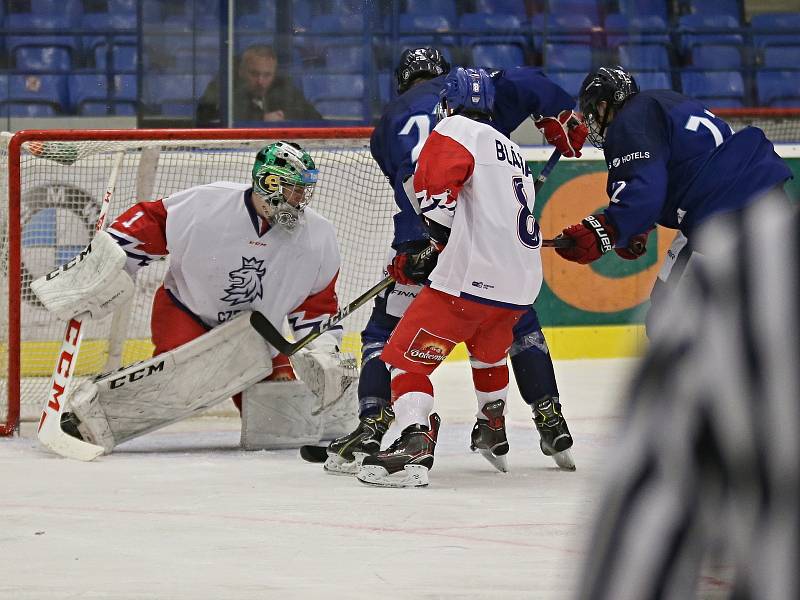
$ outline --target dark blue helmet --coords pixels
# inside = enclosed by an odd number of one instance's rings
[[[495,94],[494,82],[487,71],[483,69],[464,68],[458,67],[450,72],[445,79],[444,87],[440,95],[440,101],[441,113],[446,116],[452,114],[481,115],[490,117],[493,111]]]
[[[618,111],[629,98],[640,91],[638,85],[632,75],[620,66],[604,66],[586,76],[580,88],[579,101],[580,109],[589,127],[588,139],[596,147],[602,149],[605,141],[605,135],[611,111]],[[600,110],[598,106],[601,102],[605,102],[605,110]]]
[[[403,52],[395,72],[397,83],[397,93],[401,94],[408,90],[417,79],[432,79],[450,71],[450,65],[439,50],[431,47],[408,48]]]

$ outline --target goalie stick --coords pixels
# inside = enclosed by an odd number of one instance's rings
[[[67,324],[62,343],[48,389],[48,394],[43,406],[37,433],[40,442],[54,452],[65,457],[86,461],[90,461],[105,452],[103,447],[80,440],[65,433],[61,427],[61,420],[65,406],[64,402],[68,394],[83,336],[87,312],[72,318]],[[121,164],[124,157],[124,152],[118,152],[114,156],[110,175],[95,227],[95,232],[103,230],[111,199],[115,190]]]

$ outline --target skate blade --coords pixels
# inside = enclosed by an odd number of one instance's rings
[[[398,488],[405,487],[422,487],[428,485],[428,469],[421,465],[406,465],[402,471],[391,474],[383,467],[378,465],[362,466],[356,476],[358,480],[365,484],[386,487]]]
[[[505,455],[501,455],[499,456],[494,454],[488,449],[477,449],[480,454],[491,464],[499,471],[504,473],[508,472],[507,459]]]
[[[550,456],[555,462],[560,469],[570,471],[576,471],[576,466],[574,460],[569,449],[554,454]]]

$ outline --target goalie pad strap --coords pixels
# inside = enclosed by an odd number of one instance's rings
[[[126,302],[133,294],[134,285],[131,277],[124,269],[127,255],[107,232],[101,230],[80,254],[57,269],[37,279],[31,284],[31,288],[48,311],[65,321],[84,313],[89,313],[92,319],[99,319],[113,312],[114,308]]]
[[[120,443],[181,420],[217,404],[269,375],[272,369],[270,348],[260,335],[250,326],[249,313],[243,313],[203,335],[171,351],[101,376],[92,382],[85,382],[70,395],[68,405],[81,421],[81,432],[109,452]]]

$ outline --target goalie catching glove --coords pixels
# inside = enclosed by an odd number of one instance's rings
[[[134,285],[130,276],[124,269],[126,254],[107,232],[101,231],[80,254],[57,269],[31,283],[31,288],[46,309],[64,321],[88,312],[92,319],[99,319],[111,313],[119,305],[127,301],[133,293]]]
[[[580,157],[582,147],[589,132],[587,126],[575,112],[570,110],[562,110],[556,117],[542,117],[534,121],[535,125],[542,133],[549,143],[558,149],[561,154],[566,157]]]
[[[615,248],[616,241],[618,236],[615,228],[602,213],[587,216],[580,224],[572,225],[564,229],[558,238],[568,238],[572,240],[572,245],[568,247],[556,248],[556,252],[564,259],[581,264],[591,263],[613,248],[619,256],[627,260],[637,259],[646,253],[646,243],[649,232],[632,236],[627,247]]]
[[[319,403],[311,412],[315,415],[339,402],[353,383],[358,380],[358,370],[355,358],[351,355],[339,352],[337,339],[331,333],[323,333],[306,347],[298,351],[289,358],[298,376],[308,387],[317,398]]]

